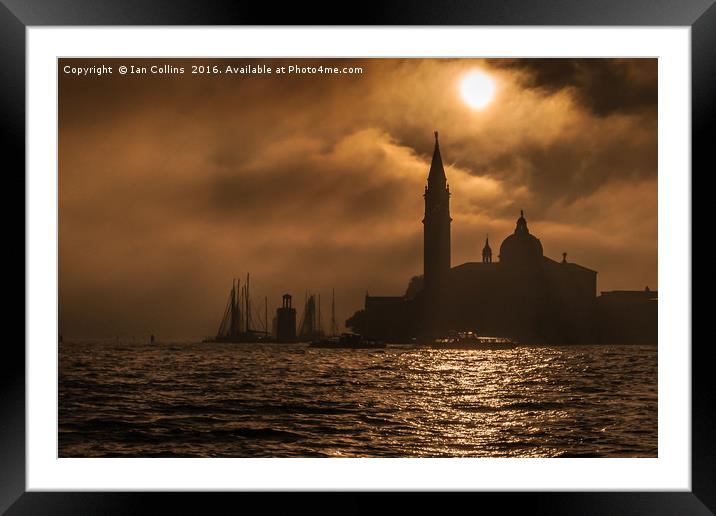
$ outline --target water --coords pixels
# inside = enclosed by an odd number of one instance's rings
[[[350,457],[470,456],[475,457],[657,457],[657,347],[627,346],[530,347],[496,351],[440,350],[392,347],[382,350],[309,349],[305,344],[167,344],[65,343],[59,346],[59,456],[293,457],[345,456]]]

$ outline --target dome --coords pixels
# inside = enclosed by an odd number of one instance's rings
[[[502,243],[500,247],[500,262],[517,263],[523,263],[537,260],[543,256],[543,249],[540,240],[529,233],[526,220],[522,211],[517,221],[514,233],[506,238]]]

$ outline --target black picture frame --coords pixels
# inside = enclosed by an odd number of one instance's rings
[[[30,26],[197,25],[536,25],[583,26],[691,26],[692,118],[692,179],[698,169],[703,177],[713,169],[714,119],[716,107],[716,0],[555,0],[540,3],[527,0],[397,1],[388,3],[330,4],[285,3],[280,6],[224,0],[206,1],[182,0],[0,0],[0,92],[3,154],[6,162],[5,179],[17,178],[24,183],[25,151],[25,29]],[[457,503],[527,510],[533,513],[566,514],[716,514],[716,432],[711,425],[716,391],[708,340],[701,346],[691,346],[692,366],[692,490],[688,492],[621,492],[479,493]],[[25,351],[18,338],[4,342],[0,379],[0,510],[9,514],[131,514],[151,511],[151,504],[160,503],[165,512],[175,507],[182,512],[207,512],[209,495],[236,505],[235,497],[254,497],[250,494],[128,493],[25,492],[26,462],[25,451]],[[346,494],[339,502],[316,499],[315,492],[287,501],[285,496],[261,497],[262,512],[278,509],[296,510],[304,505],[314,512],[334,512],[337,502],[342,513],[361,513],[374,509],[376,494]],[[430,509],[435,502],[417,494],[404,498],[402,511]],[[5,198],[21,194],[8,187]],[[240,505],[249,508],[254,501],[243,499]]]

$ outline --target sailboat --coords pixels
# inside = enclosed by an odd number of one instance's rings
[[[243,343],[265,341],[269,335],[266,320],[264,320],[264,330],[254,329],[251,314],[250,281],[250,274],[246,274],[246,284],[242,287],[238,279],[232,280],[232,286],[223,316],[218,329],[216,336],[206,338],[202,342],[230,342]],[[265,319],[267,319],[267,300],[265,300]]]
[[[381,341],[377,341],[365,340],[361,335],[352,333],[343,333],[339,335],[335,315],[335,289],[333,289],[332,295],[331,312],[331,334],[327,337],[320,337],[311,341],[308,347],[315,348],[357,349],[368,349],[385,348],[386,344]]]
[[[316,295],[307,293],[305,302],[303,315],[299,326],[298,339],[302,341],[310,341],[310,340],[324,337],[324,333],[321,326],[321,314],[320,295],[317,303],[316,299]]]

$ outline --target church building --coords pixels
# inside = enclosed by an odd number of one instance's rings
[[[368,338],[397,342],[431,339],[453,330],[476,331],[481,335],[504,336],[523,342],[558,344],[598,342],[604,333],[600,325],[610,324],[599,315],[606,313],[597,297],[597,272],[567,260],[566,252],[558,262],[544,255],[541,241],[530,232],[525,214],[521,210],[513,232],[502,241],[496,261],[487,236],[481,251],[481,260],[451,266],[451,240],[450,191],[441,156],[437,131],[434,150],[424,194],[425,207],[423,220],[424,240],[424,274],[412,279],[404,295],[384,297],[366,295],[362,331]],[[656,327],[655,321],[648,320],[646,325]],[[629,298],[644,300],[643,295]],[[628,299],[623,294],[618,299]],[[655,294],[648,299],[656,300]]]

